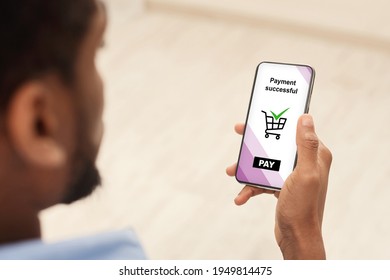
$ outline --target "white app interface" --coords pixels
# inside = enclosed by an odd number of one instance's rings
[[[313,70],[308,66],[271,63],[264,62],[259,65],[250,105],[246,128],[240,154],[236,176],[240,182],[277,188],[281,188],[294,167],[296,151],[296,127],[298,118],[304,113],[313,76]]]

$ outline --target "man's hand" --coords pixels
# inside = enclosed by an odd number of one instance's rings
[[[311,115],[302,115],[298,121],[296,138],[298,159],[296,167],[292,173],[286,180],[282,190],[278,192],[249,186],[245,186],[235,199],[235,202],[238,206],[244,204],[253,196],[265,193],[274,194],[278,199],[276,210],[275,233],[276,240],[282,252],[285,259],[325,259],[326,256],[322,236],[322,222],[327,189],[329,172],[332,160],[332,154],[318,138],[315,132],[313,121]],[[236,169],[236,163],[225,170],[229,176],[234,176]],[[242,135],[244,130],[244,124],[235,125],[235,129],[238,134]]]

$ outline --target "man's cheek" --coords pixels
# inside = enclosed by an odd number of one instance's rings
[[[95,159],[97,155],[102,141],[104,130],[104,125],[102,121],[98,123],[98,125],[95,131],[96,131],[93,141],[93,145],[95,149]]]

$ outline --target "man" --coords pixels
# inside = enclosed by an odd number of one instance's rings
[[[0,244],[7,244],[0,248],[0,258],[26,259],[33,258],[43,259],[124,258],[141,258],[145,257],[133,234],[129,232],[108,234],[47,246],[40,241],[40,227],[38,215],[41,210],[59,203],[70,203],[89,195],[100,182],[100,176],[94,164],[102,136],[103,85],[95,65],[95,54],[101,45],[106,23],[106,16],[103,4],[92,0],[57,0],[53,1],[37,0],[1,0],[0,8],[0,109]]]
[[[71,203],[90,194],[100,182],[100,176],[94,164],[102,136],[103,85],[95,65],[95,54],[101,45],[106,22],[106,16],[103,4],[94,0],[58,0],[54,1],[34,0],[2,0],[0,4],[0,34],[2,42],[0,46],[0,242],[0,259],[141,259],[145,256],[134,234],[129,231],[111,233],[53,244],[44,244],[41,239],[38,215],[41,210],[59,203]],[[285,258],[325,258],[321,235],[322,218],[330,160],[330,153],[318,142],[310,117],[305,116],[298,126],[298,149],[299,155],[297,167],[279,196],[277,213],[276,236]],[[243,204],[252,196],[264,191],[245,187],[236,200],[236,204]],[[240,134],[243,129],[243,125],[236,127]],[[231,167],[227,172],[232,175]]]

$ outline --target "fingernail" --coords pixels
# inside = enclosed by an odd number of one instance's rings
[[[314,127],[314,124],[313,119],[311,115],[304,115],[304,116],[302,120],[302,125],[306,127]]]

